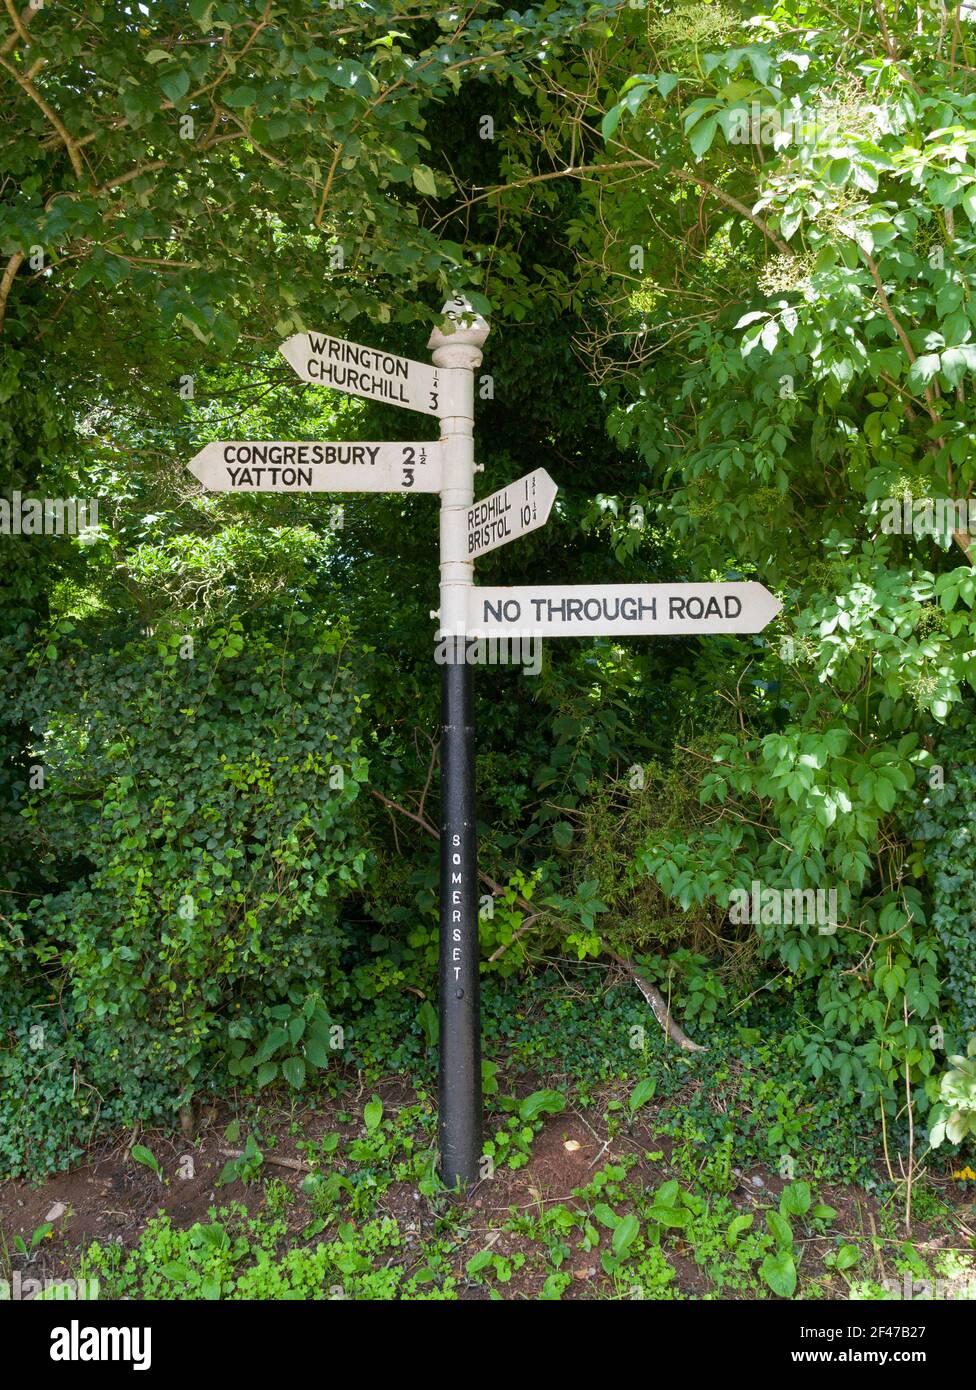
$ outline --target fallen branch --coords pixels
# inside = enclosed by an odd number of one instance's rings
[[[640,973],[632,962],[605,945],[603,949],[616,963],[630,975],[634,983],[650,1006],[665,1035],[684,1050],[692,1052],[706,1052],[707,1048],[690,1040],[674,1019],[660,991]],[[374,789],[371,794],[383,805],[402,814],[425,830],[433,838],[439,840],[439,831],[422,816],[401,806]],[[515,902],[521,909],[529,914],[532,921],[544,915],[554,916],[538,912],[536,906],[520,895],[515,893]],[[499,884],[483,871],[479,871],[479,878],[497,895],[510,891]],[[561,930],[567,929],[553,917],[556,926]],[[524,930],[528,923],[524,923],[520,930]],[[499,952],[490,958],[495,959]]]
[[[312,1166],[299,1160],[267,1154],[263,1154],[264,1161],[297,1171],[309,1173],[314,1171]],[[217,1151],[223,1156],[234,1159],[244,1157],[244,1151],[222,1148]]]
[[[705,1052],[709,1049],[690,1040],[674,1020],[663,997],[656,987],[639,974],[631,964],[619,957],[615,957],[622,966],[628,969],[635,984],[649,1004],[663,1030],[675,1043],[685,1050],[696,1052]]]

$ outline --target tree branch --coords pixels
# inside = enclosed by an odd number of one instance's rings
[[[565,168],[486,188],[479,196],[465,200],[462,206],[467,207],[495,195],[519,188],[566,177],[587,177],[630,168],[638,168],[653,172],[662,172],[661,164],[651,159],[639,156],[632,159],[593,165],[570,165]],[[696,185],[727,207],[750,221],[782,254],[792,257],[794,253],[787,243],[770,228],[767,223],[740,200],[729,194],[702,176],[683,169],[669,168],[667,172],[678,181]]]
[[[17,251],[9,258],[0,283],[0,332],[2,332],[8,300],[14,280],[25,257],[25,252]]]
[[[74,140],[58,116],[49,105],[33,83],[27,76],[23,75],[4,57],[0,54],[0,67],[7,71],[43,113],[60,137],[67,151],[76,175],[80,181],[85,179],[85,170],[80,153]]]
[[[5,4],[17,34],[8,38],[8,44],[12,38],[14,45],[16,42],[18,36],[23,43],[29,44],[30,40],[23,20],[17,10],[13,0],[5,0]],[[6,52],[7,48],[5,43],[3,51]]]
[[[19,40],[29,43],[30,39],[27,29],[40,7],[29,3],[18,15],[12,0],[5,0],[6,6],[15,25],[14,32],[7,36],[0,48],[0,54],[6,54],[15,48]]]

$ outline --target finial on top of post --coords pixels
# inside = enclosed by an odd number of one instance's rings
[[[476,312],[470,302],[462,295],[455,295],[443,306],[442,316],[454,326],[452,332],[444,332],[440,326],[433,328],[427,347],[434,349],[454,345],[467,345],[479,347],[483,344],[490,330],[488,322]]]

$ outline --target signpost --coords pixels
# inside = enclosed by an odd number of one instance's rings
[[[544,468],[540,468],[484,499],[477,500],[467,511],[467,555],[473,559],[483,555],[546,524],[558,488]]]
[[[465,640],[445,643],[447,657],[441,668],[441,786],[439,981],[439,1175],[449,1188],[470,1185],[483,1176],[480,1170],[482,1143],[482,1091],[480,1045],[480,969],[475,800],[475,759],[472,670],[465,660]],[[436,328],[427,343],[446,384],[454,413],[441,417],[440,432],[446,456],[440,515],[440,632],[454,635],[463,623],[474,578],[474,563],[467,546],[467,517],[474,500],[473,402],[475,370],[482,361],[481,347],[489,331],[488,324],[458,297],[446,308],[455,320],[454,332],[447,334]],[[456,315],[467,311],[466,320],[459,324]]]
[[[454,404],[449,397],[442,374],[435,367],[321,334],[304,333],[293,335],[280,346],[281,353],[301,378],[318,385],[327,386],[358,396],[387,402],[436,417],[442,417],[452,412]]]
[[[439,1138],[441,1179],[452,1190],[469,1186],[481,1179],[482,1115],[480,1060],[479,954],[472,688],[472,670],[466,659],[468,639],[521,636],[667,635],[760,632],[780,610],[779,602],[759,583],[566,585],[482,589],[474,586],[474,560],[546,523],[558,489],[541,467],[481,501],[474,500],[473,379],[490,326],[458,295],[443,310],[454,331],[434,330],[429,341],[433,366],[321,334],[295,334],[279,350],[303,380],[420,412],[440,420],[440,440],[426,443],[214,442],[200,451],[188,466],[205,487],[215,491],[440,493],[440,594],[437,650],[448,653],[442,667],[440,764],[441,768],[439,1002]]]
[[[781,605],[765,587],[755,582],[726,582],[709,584],[636,584],[580,585],[513,588],[474,588],[469,591],[466,630],[473,637],[529,636],[672,635],[703,633],[754,633],[762,630],[778,613]]]
[[[441,491],[443,447],[439,442],[395,443],[347,442],[256,442],[222,441],[208,444],[188,464],[189,469],[209,491],[305,492],[406,491],[433,493]]]

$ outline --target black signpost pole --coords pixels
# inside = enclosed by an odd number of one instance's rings
[[[465,640],[461,637],[446,644],[448,659],[442,667],[441,786],[442,807],[440,885],[439,1141],[441,1179],[452,1190],[478,1181],[482,1141],[477,861],[475,807],[474,727],[472,701],[472,671],[465,661]]]
[[[445,304],[445,329],[436,328],[430,338],[441,419],[442,478],[440,520],[440,601],[437,651],[442,664],[440,926],[439,957],[439,1146],[441,1179],[450,1190],[468,1189],[481,1178],[482,1100],[480,1046],[478,891],[475,809],[475,762],[471,668],[466,662],[469,597],[474,584],[474,559],[469,542],[469,521],[474,499],[474,370],[482,362],[481,347],[490,329],[462,297]]]

